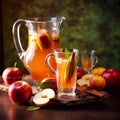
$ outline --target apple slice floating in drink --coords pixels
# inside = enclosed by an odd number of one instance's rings
[[[43,34],[39,37],[41,44],[42,42],[42,46],[46,49],[49,48],[51,44],[49,39],[47,35]]]
[[[39,36],[40,37],[36,39],[36,41],[41,50],[43,49],[47,49],[47,48],[51,47],[52,43],[53,45],[53,40],[52,40],[50,35],[47,33],[43,33],[45,34],[42,34]]]

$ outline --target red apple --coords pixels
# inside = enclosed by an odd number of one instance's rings
[[[84,74],[85,76],[85,72],[81,69],[78,67],[77,68],[77,79],[80,79]]]
[[[23,104],[27,102],[28,102],[32,95],[32,89],[31,85],[27,82],[22,80],[23,81],[17,81],[11,84],[8,91],[8,94],[11,101],[16,104]]]
[[[3,80],[5,84],[10,85],[14,82],[20,80],[22,80],[23,73],[21,69],[19,68],[14,67],[11,67],[7,68],[3,71],[2,76]]]
[[[105,80],[102,76],[96,75],[94,75],[90,80],[90,88],[99,90],[103,90],[105,87],[105,83],[106,85]]]
[[[50,88],[54,90],[55,91],[57,91],[57,85],[56,78],[54,77],[48,77],[46,78],[45,78],[41,81],[40,88],[45,89],[46,88]]]
[[[106,87],[109,88],[114,88],[120,86],[120,71],[118,69],[114,68],[109,68],[111,69],[106,69],[102,74],[103,78],[104,77],[106,81]]]

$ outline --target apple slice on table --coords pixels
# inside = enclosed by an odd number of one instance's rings
[[[94,75],[92,74],[86,74],[82,76],[82,78],[77,80],[77,84],[80,86],[86,85],[89,86],[90,84],[90,79],[93,78]]]
[[[41,106],[45,105],[49,102],[49,98],[45,96],[43,97],[41,92],[38,92],[38,94],[37,92],[33,98],[33,101],[36,106]]]
[[[50,88],[45,88],[47,89],[44,89],[41,91],[35,94],[33,98],[33,101],[36,106],[43,106],[49,103],[51,99],[55,98],[55,94],[54,90]]]

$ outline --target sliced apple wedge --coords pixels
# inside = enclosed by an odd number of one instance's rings
[[[43,106],[49,103],[50,99],[51,99],[55,98],[55,94],[54,90],[50,88],[48,88],[44,89],[44,90],[37,93],[35,95],[33,98],[33,101],[36,106]]]
[[[80,86],[86,85],[89,86],[89,81],[84,79],[79,79],[78,81],[77,79],[77,84]]]
[[[85,85],[89,86],[90,84],[90,79],[95,75],[93,74],[85,74],[85,76],[84,74],[82,78],[77,80],[77,84],[80,86]]]
[[[89,80],[95,75],[93,74],[89,74],[91,73],[83,75],[81,79]]]
[[[51,99],[55,98],[55,94],[54,90],[50,88],[47,88],[42,91],[42,95],[43,97],[46,96],[50,99]]]
[[[41,106],[45,105],[49,102],[49,98],[47,97],[43,97],[41,92],[38,92],[38,94],[37,92],[33,98],[33,101],[36,106]]]

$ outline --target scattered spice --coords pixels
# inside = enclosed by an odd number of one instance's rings
[[[84,86],[77,86],[77,90],[81,92],[82,93],[90,94],[98,97],[104,97],[104,93],[98,92],[100,91],[93,90],[89,90],[87,85],[82,85]]]

